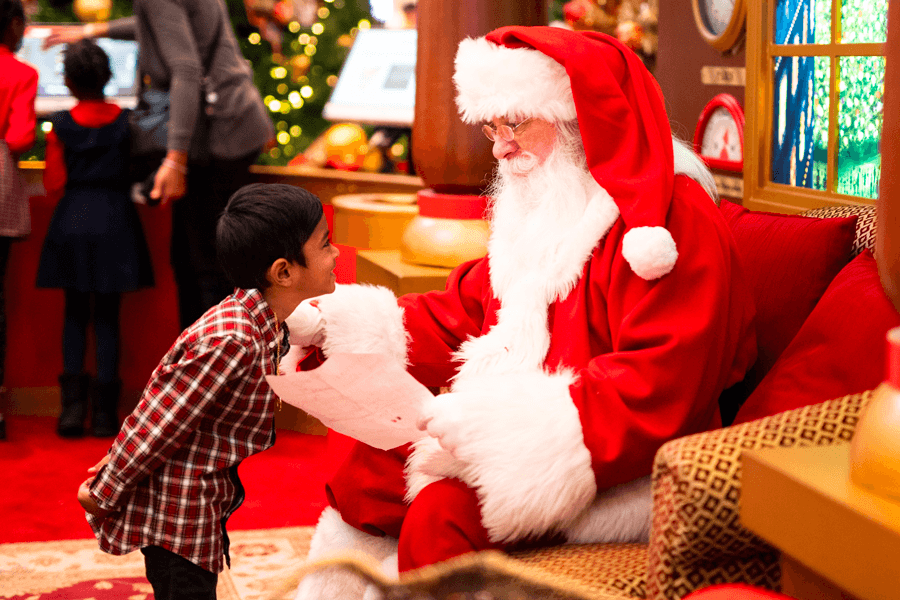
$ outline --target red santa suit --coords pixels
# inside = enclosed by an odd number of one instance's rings
[[[323,352],[383,352],[407,363],[410,373],[427,386],[451,386],[451,391],[425,404],[422,413],[432,436],[387,453],[359,443],[327,487],[330,505],[316,529],[310,559],[351,547],[389,558],[393,546],[381,535],[399,539],[400,571],[473,550],[514,547],[526,543],[646,540],[650,510],[649,477],[655,452],[667,440],[720,426],[718,395],[741,378],[755,359],[754,311],[730,233],[714,201],[699,183],[677,172],[697,167],[696,157],[673,159],[672,141],[658,89],[635,55],[608,36],[542,28],[503,28],[483,39],[464,41],[457,56],[456,82],[463,119],[476,123],[500,115],[535,116],[554,121],[578,119],[595,188],[574,228],[535,236],[526,257],[507,238],[491,237],[486,258],[462,265],[451,274],[445,291],[404,296],[397,302],[388,290],[367,286],[342,286],[318,302],[327,326]],[[599,47],[613,56],[594,57],[592,70],[605,61],[615,73],[594,73],[606,97],[599,101],[572,77]],[[599,111],[628,127],[601,147],[584,134],[597,128]],[[519,76],[538,83],[531,98],[509,94]],[[312,597],[313,586],[305,581],[297,598]],[[621,98],[610,100],[612,87]]]

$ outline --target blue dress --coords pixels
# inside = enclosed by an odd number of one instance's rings
[[[83,292],[109,293],[126,292],[153,285],[154,281],[149,251],[137,211],[130,198],[128,176],[129,142],[127,120],[128,111],[124,111],[111,123],[98,127],[85,127],[76,123],[68,111],[54,114],[51,118],[56,135],[63,146],[67,175],[65,191],[53,214],[41,253],[37,277],[37,287],[74,289]]]

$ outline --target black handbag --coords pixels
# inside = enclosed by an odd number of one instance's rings
[[[137,106],[131,110],[128,119],[130,134],[130,181],[135,182],[142,182],[160,166],[167,152],[168,130],[170,111],[170,97],[168,91],[150,88],[142,91]],[[204,79],[201,83],[201,101],[189,152],[189,161],[194,164],[207,164],[211,157],[209,146],[210,111]]]
[[[170,113],[170,91],[150,87],[144,88],[142,83],[138,103],[128,116],[128,122],[130,134],[130,181],[135,182],[143,182],[158,169],[167,152],[168,132]],[[200,105],[189,152],[189,162],[196,164],[206,164],[210,161],[209,134],[213,100],[217,96],[211,88],[209,75],[212,59],[218,46],[221,33],[221,21],[214,37],[215,42],[209,51],[204,64],[204,76],[200,82]]]
[[[152,162],[158,165],[167,153],[168,127],[170,111],[170,100],[168,91],[153,89],[144,89],[140,95],[138,105],[129,114],[128,121],[130,132],[130,152],[133,162]]]

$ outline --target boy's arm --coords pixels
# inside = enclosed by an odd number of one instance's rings
[[[126,421],[110,451],[110,460],[89,486],[90,496],[101,509],[112,510],[145,478],[159,468],[189,439],[211,404],[215,403],[230,381],[239,380],[247,376],[253,364],[259,357],[251,341],[231,337],[205,340],[195,348],[188,348],[175,363],[159,365],[143,395],[138,407]]]

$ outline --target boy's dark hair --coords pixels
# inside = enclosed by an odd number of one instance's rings
[[[63,62],[64,74],[73,90],[87,97],[94,98],[104,98],[103,90],[111,78],[112,74],[110,67],[109,58],[105,51],[92,39],[86,38],[68,45],[65,50]]]
[[[232,195],[218,221],[216,231],[216,242],[218,259],[225,273],[234,285],[241,288],[266,289],[269,285],[266,275],[267,270],[279,257],[306,267],[303,247],[323,216],[322,202],[316,196],[302,188],[284,184],[267,184],[257,183],[244,186]]]
[[[1,42],[12,22],[16,18],[25,19],[24,6],[22,0],[0,0],[0,42]]]

